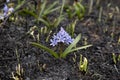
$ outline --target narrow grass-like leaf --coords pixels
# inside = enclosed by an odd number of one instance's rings
[[[58,1],[57,1],[55,2],[51,5],[48,6],[45,10],[43,14],[46,15],[50,13],[55,11],[61,7],[58,7],[54,8],[56,4],[57,6]]]
[[[93,45],[88,45],[76,48],[73,49],[73,46],[74,48],[80,39],[81,37],[80,33],[75,39],[72,44],[69,45],[68,48],[67,47],[61,56],[63,58],[64,58],[69,54],[71,54],[69,53],[77,50],[84,49],[85,49],[92,46]]]
[[[40,21],[44,23],[49,29],[50,25],[49,21],[42,19],[44,18],[39,18],[38,21]]]
[[[83,68],[86,73],[88,66],[88,61],[86,57],[84,57],[84,62],[83,63],[84,67]]]
[[[43,14],[43,16],[49,15],[48,14],[53,12],[61,8],[59,7],[49,10],[45,10]]]
[[[85,13],[85,9],[83,5],[80,3],[77,4],[77,5],[81,10],[82,13]]]
[[[76,3],[75,2],[74,7],[76,11],[76,13],[79,19],[82,18],[85,13],[85,9],[83,5],[80,3]]]
[[[23,6],[26,0],[23,0],[21,3],[20,0],[18,2],[18,4],[15,9],[16,10],[20,8],[22,6]]]
[[[47,8],[47,10],[51,10],[54,6],[58,4],[58,1],[55,2]]]
[[[80,40],[81,36],[80,33],[71,44],[67,47],[63,53],[62,55],[61,53],[61,57],[64,57],[62,58],[66,57],[66,55],[70,52],[73,47],[75,47],[79,40]]]
[[[19,13],[19,14],[24,15],[30,15],[37,19],[39,17],[33,12],[29,10],[25,9],[20,12]]]
[[[65,53],[64,52],[62,57],[64,58],[70,53],[74,51],[80,50],[81,49],[85,49],[92,46],[93,45],[85,45],[87,46],[78,47],[74,49],[72,49],[68,51]]]
[[[61,21],[65,19],[63,15],[60,15],[55,21],[54,20],[53,27],[57,27],[60,23]]]
[[[39,17],[38,18],[42,17],[42,15],[44,12],[46,5],[47,1],[46,3],[46,0],[45,0],[43,4],[41,4],[43,5],[39,7],[42,9],[38,11],[41,11],[39,13]]]
[[[74,5],[77,15],[80,15],[80,9],[77,4],[77,3]]]
[[[29,43],[31,44],[36,47],[37,47],[46,51],[52,55],[56,58],[59,58],[58,54],[51,49],[38,43],[32,42]]]
[[[92,46],[93,45],[85,45],[87,46],[78,47],[74,49],[72,49],[68,52],[72,52],[80,49],[85,49]]]
[[[116,64],[117,63],[116,58],[116,57],[115,53],[112,53],[112,58],[114,63]]]
[[[80,58],[79,65],[79,70],[81,70],[81,66],[83,63],[82,59],[83,61],[82,57],[83,58],[82,54],[80,54]]]
[[[60,13],[60,15],[62,15],[65,4],[65,0],[62,0],[62,5]]]
[[[120,55],[119,53],[118,58],[117,60],[120,61]]]

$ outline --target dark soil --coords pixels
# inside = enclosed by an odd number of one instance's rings
[[[29,44],[30,41],[34,42],[37,40],[34,40],[32,36],[25,34],[29,31],[30,27],[35,25],[36,24],[32,23],[31,17],[23,18],[25,21],[19,19],[19,22],[13,22],[7,21],[5,25],[1,27],[0,28],[0,80],[15,80],[13,79],[12,78],[12,73],[22,79],[18,79],[21,80],[120,80],[120,62],[117,62],[115,65],[112,58],[112,53],[115,53],[116,55],[120,55],[120,42],[117,41],[120,39],[120,12],[117,12],[115,8],[118,7],[119,9],[120,5],[120,1],[118,0],[109,0],[101,1],[99,5],[100,6],[97,6],[95,0],[94,2],[93,9],[91,14],[87,14],[87,13],[89,9],[89,0],[83,0],[84,2],[83,3],[86,7],[86,14],[83,20],[79,20],[77,23],[75,30],[75,36],[81,33],[82,37],[78,45],[79,46],[85,45],[83,44],[86,40],[88,44],[92,44],[93,46],[89,48],[82,50],[77,51],[72,54],[68,55],[67,58],[63,59],[56,59],[48,53]],[[81,54],[88,59],[89,63],[87,73],[86,73],[79,71],[78,67],[80,54]],[[69,20],[65,20],[60,24],[59,29],[62,25],[62,27],[66,27],[71,21]],[[102,6],[103,10],[102,14],[101,21],[98,21],[99,11],[99,7]],[[43,38],[40,38],[40,42],[45,45],[49,47],[49,43],[45,43],[44,39],[45,35],[43,35]],[[16,67],[20,64],[21,75],[19,75],[16,71]],[[113,14],[112,18],[109,17],[109,13]],[[107,8],[107,6],[110,2],[111,6]],[[39,27],[44,26],[41,24],[37,26]],[[75,61],[73,59],[74,57]]]

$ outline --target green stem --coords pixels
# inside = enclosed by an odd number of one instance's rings
[[[61,59],[61,56],[63,52],[63,43],[60,43],[59,45],[59,49],[60,53],[59,54],[61,55],[59,55]]]

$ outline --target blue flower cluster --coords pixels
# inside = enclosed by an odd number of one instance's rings
[[[68,44],[72,43],[74,39],[72,39],[70,35],[61,27],[60,31],[55,35],[54,34],[53,39],[50,39],[51,44],[49,45],[55,46],[59,43],[61,42],[64,43]]]
[[[12,7],[9,8],[7,5],[7,4],[4,4],[3,12],[4,13],[0,14],[0,19],[2,20],[6,17],[12,12],[14,11],[14,8]],[[7,3],[11,0],[6,0],[6,2]]]

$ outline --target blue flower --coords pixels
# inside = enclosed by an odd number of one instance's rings
[[[5,4],[3,9],[4,13],[8,13],[8,9],[9,9],[7,5]]]
[[[14,8],[13,7],[7,8],[9,7],[5,4],[3,9],[4,15],[4,17],[7,17],[10,13],[14,11]]]
[[[9,11],[10,13],[14,11],[14,8],[12,7],[8,9],[8,13]]]
[[[7,3],[11,1],[10,0],[6,0]]]
[[[67,44],[68,44],[72,43],[74,39],[72,39],[70,35],[61,27],[60,31],[55,35],[54,34],[53,39],[50,39],[51,44],[49,45],[55,46],[59,43],[61,42]]]

